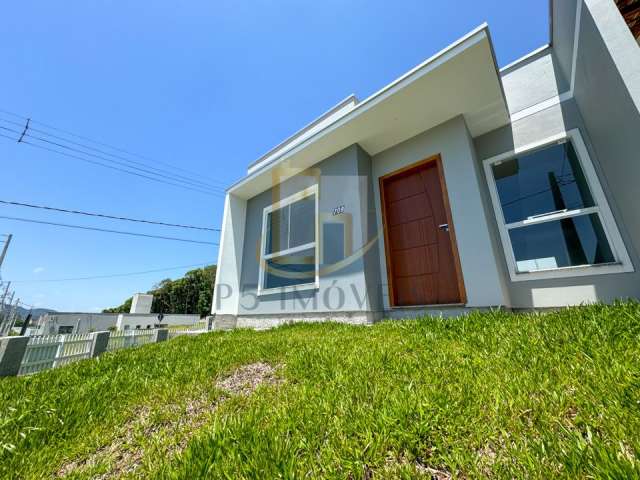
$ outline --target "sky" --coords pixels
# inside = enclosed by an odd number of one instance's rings
[[[214,186],[203,193],[151,181],[22,144],[0,136],[0,199],[122,216],[219,228],[223,209],[221,190],[243,176],[248,164],[352,93],[362,100],[485,21],[489,25],[500,67],[549,42],[548,0],[383,1],[373,0],[308,2],[252,0],[122,2],[111,0],[49,2],[25,0],[3,4],[0,34],[0,109],[140,155],[108,151],[173,172]],[[77,230],[0,218],[0,233],[13,234],[13,240],[1,272],[3,280],[12,280],[17,295],[27,304],[64,311],[97,311],[119,304],[134,293],[146,291],[163,278],[180,278],[191,266],[216,262],[218,246]],[[169,228],[86,217],[0,204],[0,215],[190,239],[217,244],[219,233]],[[156,272],[91,280],[49,281],[73,278],[148,272]],[[17,117],[0,111],[0,126],[22,129],[3,120],[20,121]],[[103,146],[66,136],[72,140],[106,150]]]

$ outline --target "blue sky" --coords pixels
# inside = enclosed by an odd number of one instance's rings
[[[246,165],[351,93],[363,99],[485,21],[489,23],[500,67],[548,42],[548,0],[499,1],[326,1],[322,2],[194,0],[187,2],[156,0],[152,2],[83,1],[47,2],[23,0],[3,5],[3,27],[0,31],[0,60],[2,68],[0,108],[198,173],[216,184],[227,185],[244,175]],[[0,233],[14,233],[14,240],[1,274],[5,280],[14,280],[17,294],[27,303],[68,311],[93,311],[118,304],[133,293],[147,290],[162,278],[182,276],[186,268],[143,275],[87,281],[45,282],[41,280],[135,272],[216,261],[217,247],[72,230],[0,219]],[[221,223],[223,199],[151,182],[16,143],[0,137],[0,200],[11,200],[105,213],[216,227]],[[217,242],[218,234],[129,224],[0,205],[0,215],[182,237]],[[16,120],[1,113],[0,118]]]

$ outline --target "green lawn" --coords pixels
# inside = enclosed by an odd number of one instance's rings
[[[368,328],[333,324],[297,325],[264,332],[240,331],[206,334],[114,353],[29,377],[0,380],[0,474],[4,478],[113,478],[118,475],[163,478],[328,478],[351,479],[390,478],[585,478],[640,478],[640,303],[622,303],[612,307],[594,306],[541,315],[500,313],[473,314],[463,318],[384,322]],[[262,362],[275,367],[274,377],[246,396],[227,391],[216,383],[244,365]]]

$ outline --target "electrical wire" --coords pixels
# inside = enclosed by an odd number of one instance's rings
[[[191,171],[160,161],[149,158],[131,151],[102,142],[50,125],[43,122],[31,119],[23,115],[20,115],[13,112],[2,109],[0,109],[0,113],[3,113],[25,121],[29,120],[33,123],[39,124],[46,128],[90,142],[107,148],[134,156],[140,159],[162,164],[176,170],[188,173],[199,178],[208,178],[215,183],[216,181],[199,173]]]
[[[216,186],[198,179],[177,174],[168,170],[160,168],[159,167],[136,161],[126,157],[108,152],[97,148],[56,135],[50,133],[44,130],[30,126],[28,131],[38,132],[47,136],[53,138],[105,155],[122,160],[126,162],[151,168],[158,171],[170,174],[174,178],[179,178],[189,182],[192,182],[204,187],[213,189],[224,190],[224,185],[221,184]],[[0,121],[21,127],[25,124],[14,121],[0,118]],[[39,138],[27,133],[25,135],[34,138]]]
[[[26,203],[4,200],[0,200],[0,204],[2,204],[32,208],[80,215],[118,220],[156,225],[181,228],[208,231],[220,232],[221,229],[204,227],[170,223],[125,217],[115,216],[109,215],[76,210],[72,210]]]
[[[142,174],[96,161],[71,154],[23,140],[21,143],[37,148],[54,153],[76,159],[85,162],[97,165],[117,171],[125,173],[150,180],[158,183],[170,185],[187,190],[192,191],[219,198],[224,196],[222,194],[193,188],[180,184],[173,183],[168,181],[152,177]],[[16,139],[0,133],[0,137],[2,137],[17,141]]]
[[[218,243],[201,241],[176,237],[163,236],[116,230],[106,229],[101,228],[67,224],[43,221],[32,219],[27,219],[19,217],[0,216],[1,219],[32,223],[78,229],[94,231],[117,234],[150,238],[176,241],[181,242],[207,245],[218,246]]]
[[[99,275],[67,278],[51,279],[20,280],[12,280],[12,283],[42,283],[76,281],[93,280],[100,279],[115,278],[133,276],[155,273],[174,270],[212,265],[212,262],[201,262],[201,263],[171,267],[142,271],[124,273]]]
[[[172,177],[136,167],[112,160],[68,146],[32,135],[26,134],[24,136],[74,152],[100,159],[101,160],[119,165],[135,170],[159,177],[157,178],[116,167],[100,162],[46,147],[29,142],[23,139],[19,142],[56,153],[97,165],[159,182],[210,195],[216,196],[223,196],[221,191],[216,192],[205,190],[203,188],[186,181],[174,180],[182,183],[176,183],[173,181],[161,180],[166,179],[173,180]],[[1,129],[18,134],[22,133],[6,127],[0,126]]]

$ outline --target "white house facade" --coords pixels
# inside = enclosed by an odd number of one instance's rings
[[[217,326],[263,328],[291,321],[342,321],[367,324],[382,318],[454,313],[497,307],[517,309],[546,308],[640,297],[640,47],[614,0],[559,0],[551,2],[551,43],[502,69],[497,67],[488,25],[482,25],[362,102],[351,96],[250,165],[246,176],[226,191],[213,309]]]

